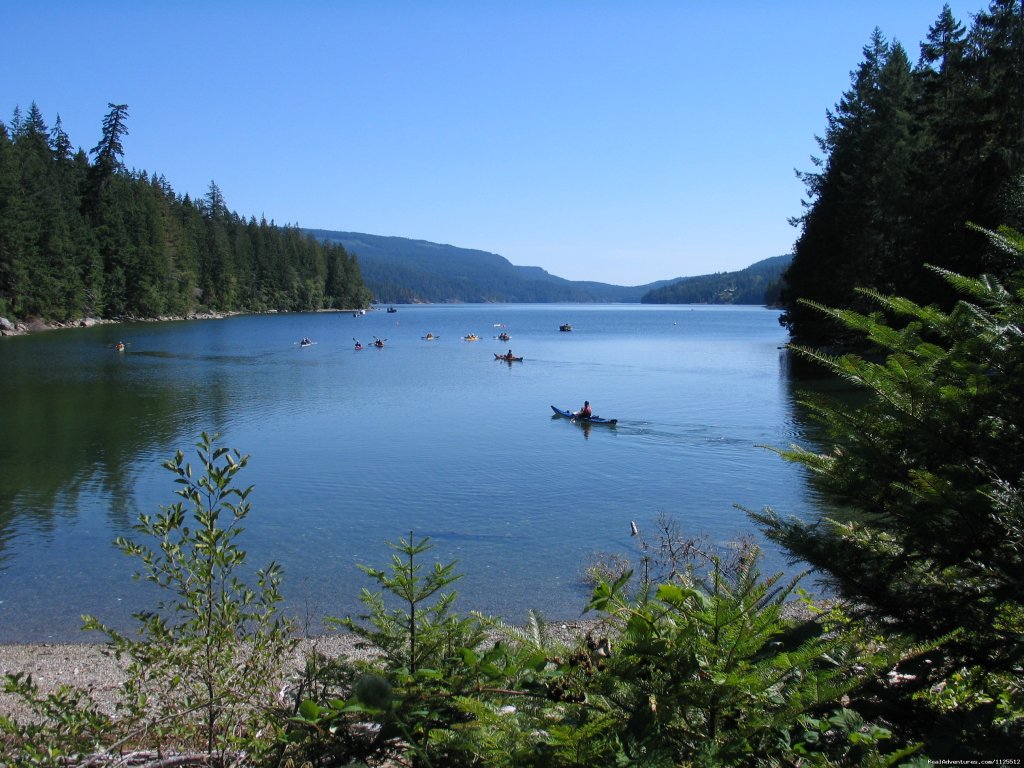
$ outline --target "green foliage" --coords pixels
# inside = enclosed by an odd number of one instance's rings
[[[256,573],[253,587],[240,575],[247,557],[236,541],[250,510],[250,488],[237,487],[237,477],[248,458],[215,444],[216,438],[203,434],[197,448],[201,471],[195,476],[180,451],[164,466],[175,474],[181,500],[155,516],[141,515],[135,530],[156,542],[154,546],[119,537],[117,546],[142,564],[140,576],[165,595],[151,611],[139,612],[137,632],[131,637],[86,615],[83,626],[106,634],[109,652],[123,662],[126,675],[114,717],[101,710],[86,691],[65,687],[44,695],[28,675],[6,675],[3,689],[26,703],[33,716],[24,723],[0,714],[0,756],[8,766],[102,764],[108,756],[130,750],[201,753],[206,765],[226,765],[243,754],[259,760],[277,740],[278,684],[283,679],[286,656],[296,647],[290,624],[279,615],[281,571],[274,563]]]
[[[359,566],[383,591],[362,590],[360,598],[369,612],[359,617],[366,625],[350,617],[339,621],[339,625],[370,641],[383,655],[379,676],[393,688],[393,698],[382,728],[384,733],[399,733],[408,744],[417,764],[455,765],[455,756],[442,749],[439,755],[429,742],[431,730],[450,722],[455,715],[452,699],[471,685],[470,673],[464,665],[463,649],[479,645],[483,638],[481,623],[476,617],[462,617],[452,610],[457,593],[445,590],[461,577],[455,573],[455,563],[436,564],[424,572],[420,557],[432,547],[427,537],[417,541],[411,532],[409,538],[388,545],[395,551],[388,569]],[[366,702],[366,681],[364,677],[362,696]],[[396,603],[396,608],[387,607],[389,598]]]
[[[42,695],[30,675],[17,673],[5,675],[3,691],[16,696],[29,704],[33,716],[28,722],[19,722],[9,715],[0,713],[0,757],[10,766],[64,766],[80,755],[93,753],[107,740],[114,729],[111,719],[99,709],[86,692],[63,685],[54,693]]]
[[[891,749],[896,737],[858,711],[860,687],[908,654],[908,646],[875,638],[835,608],[796,622],[782,614],[795,583],[780,585],[780,576],[760,578],[757,548],[744,548],[729,566],[713,555],[706,570],[682,567],[682,553],[671,577],[636,591],[628,590],[629,574],[597,584],[589,608],[603,616],[590,635],[571,644],[553,638],[543,618],[532,611],[521,628],[478,617],[467,624],[450,614],[448,602],[440,601],[443,612],[418,625],[419,606],[457,578],[447,565],[421,573],[417,561],[430,547],[411,538],[398,542],[389,569],[363,568],[400,607],[388,611],[379,595],[364,590],[368,627],[349,618],[341,623],[383,650],[376,660],[359,664],[335,662],[335,686],[323,686],[301,704],[286,738],[289,759],[327,765],[390,759],[398,764],[447,766],[734,765],[894,765],[907,759],[916,748]],[[434,653],[423,651],[418,638],[438,636]],[[470,631],[439,630],[460,624]],[[491,628],[486,643],[478,630]]]
[[[1004,222],[1024,227],[1019,181],[1024,173],[1024,87],[1024,21],[1019,0],[998,0],[976,15],[968,32],[945,6],[922,45],[919,63],[914,68],[900,44],[888,42],[877,29],[864,49],[863,60],[852,73],[850,87],[828,114],[825,132],[818,140],[822,155],[813,159],[814,171],[799,174],[806,187],[805,212],[793,222],[801,227],[780,300],[785,308],[784,323],[799,342],[820,344],[851,339],[843,324],[830,322],[802,300],[865,312],[870,311],[871,301],[855,289],[870,288],[885,294],[900,293],[921,304],[934,304],[949,310],[957,296],[925,269],[927,263],[964,274],[988,272],[1004,277],[1013,263],[979,244],[963,224],[966,219],[990,228]]]
[[[350,617],[331,622],[353,632],[381,650],[390,668],[404,670],[413,675],[425,667],[441,667],[466,645],[472,645],[481,639],[479,621],[460,617],[451,610],[457,595],[454,591],[442,591],[461,577],[455,573],[456,563],[436,564],[425,573],[418,557],[432,548],[428,537],[417,541],[411,532],[410,537],[388,545],[394,552],[389,568],[379,569],[363,565],[358,566],[384,591],[374,592],[364,588],[359,598],[369,612],[359,617],[365,624]],[[393,609],[388,606],[386,595],[396,599],[399,605]]]
[[[587,691],[603,667],[608,644],[593,639],[569,641],[551,636],[550,628],[539,614],[531,610],[523,627],[514,627],[498,621],[491,626],[499,634],[491,646],[464,650],[463,656],[477,683],[471,695],[459,696],[456,706],[463,717],[431,732],[432,742],[462,756],[470,764],[502,765],[602,765],[616,750],[606,737],[613,721],[609,713],[589,702]]]
[[[156,542],[154,546],[119,537],[117,547],[142,563],[141,577],[170,595],[152,610],[138,614],[138,639],[85,616],[86,628],[104,632],[116,657],[127,659],[128,677],[121,714],[157,738],[178,746],[195,744],[221,761],[240,744],[253,753],[261,747],[258,735],[274,702],[275,682],[280,676],[285,656],[294,646],[290,624],[279,615],[281,568],[273,563],[255,573],[255,586],[251,586],[239,575],[247,557],[236,540],[250,511],[250,488],[238,488],[235,480],[249,458],[215,444],[216,438],[204,433],[196,448],[202,472],[196,476],[180,451],[164,466],[175,474],[181,500],[152,517],[142,514],[135,530]]]
[[[948,710],[951,701],[959,713],[989,711],[984,717],[971,717],[972,727],[983,729],[975,742],[998,752],[998,743],[987,729],[995,723],[991,705],[1000,689],[1021,677],[1024,650],[1024,423],[1024,274],[1019,271],[1003,282],[992,277],[971,278],[935,269],[963,297],[949,312],[871,291],[861,292],[897,321],[886,321],[884,314],[817,308],[872,344],[877,355],[834,357],[799,347],[796,352],[817,361],[869,394],[867,401],[854,405],[813,396],[803,400],[813,417],[823,425],[830,448],[821,454],[798,448],[780,452],[785,458],[804,465],[848,512],[819,521],[784,520],[770,510],[754,516],[772,538],[825,574],[836,591],[895,630],[925,640],[954,633],[945,665],[929,673],[938,710]],[[1014,695],[1001,697],[1000,730],[1024,741],[1024,717],[1018,685],[1009,686]],[[1024,255],[1024,238],[1010,230],[986,232],[989,242],[1017,261]]]
[[[360,598],[368,612],[356,618],[330,619],[328,623],[348,630],[364,640],[377,656],[371,661],[351,663],[341,658],[319,673],[316,698],[306,698],[284,739],[297,759],[331,760],[332,765],[355,759],[380,759],[402,750],[416,765],[456,765],[458,759],[450,750],[436,747],[431,740],[431,732],[459,717],[454,702],[473,685],[473,671],[466,663],[465,650],[481,644],[483,620],[479,617],[462,617],[452,610],[457,594],[447,588],[460,577],[455,572],[455,563],[435,564],[425,571],[420,557],[432,548],[428,537],[417,541],[411,532],[409,537],[387,545],[393,550],[392,561],[385,570],[359,565],[381,590],[362,589]],[[375,721],[375,729],[359,729],[359,722]]]
[[[92,152],[96,159],[96,169],[99,176],[105,180],[117,171],[124,169],[123,158],[124,154],[122,137],[128,134],[126,122],[128,117],[128,105],[108,103],[111,111],[104,117],[101,140]]]
[[[17,109],[10,131],[0,122],[0,309],[19,318],[33,316],[61,320],[89,315],[103,317],[185,315],[202,309],[224,311],[296,310],[366,307],[370,299],[357,263],[339,244],[322,244],[293,227],[278,227],[266,221],[246,220],[228,210],[223,194],[213,182],[209,194],[200,202],[176,195],[164,177],[128,170],[124,165],[122,137],[127,134],[127,105],[111,104],[91,165],[85,152],[71,153],[69,137],[57,125],[51,133],[34,103],[24,119]]]
[[[838,701],[904,656],[908,648],[871,638],[835,608],[818,619],[790,622],[782,610],[796,583],[780,584],[781,574],[763,579],[758,569],[759,554],[756,548],[745,550],[729,570],[717,556],[703,576],[694,568],[634,599],[622,596],[626,580],[598,585],[589,607],[608,613],[619,638],[600,683],[604,705],[616,714],[615,737],[629,761],[660,757],[669,764],[716,765],[787,764],[811,753],[849,765],[880,758],[878,746],[889,734],[859,720],[857,727],[842,727],[821,714],[838,708]]]

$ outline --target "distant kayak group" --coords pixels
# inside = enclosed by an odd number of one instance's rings
[[[557,416],[568,419],[576,423],[589,424],[601,424],[613,426],[617,424],[617,419],[607,419],[593,414],[589,401],[585,401],[583,407],[576,411],[558,408],[554,405],[549,406]],[[524,357],[514,355],[510,348],[505,354],[494,353],[494,360],[511,363],[523,361]],[[302,348],[309,347],[316,343],[308,337],[303,337],[297,344]],[[383,348],[387,340],[375,336],[372,345],[376,348]],[[125,342],[119,340],[113,347],[117,352],[124,352],[126,348]],[[441,337],[429,332],[421,339],[429,341],[436,340]],[[355,351],[363,350],[364,346],[360,340],[353,338]],[[463,339],[469,341],[475,341],[480,339],[474,334],[470,334]],[[498,338],[509,339],[508,333],[501,333]]]
[[[371,345],[377,348],[383,348],[387,339],[381,339],[378,337],[374,336],[374,340]],[[360,340],[354,338],[354,349],[357,351],[362,350],[364,347]]]
[[[583,406],[579,410],[561,409],[554,405],[549,406],[556,416],[567,419],[575,423],[588,425],[595,424],[613,426],[617,424],[618,420],[601,417],[593,413],[589,401],[585,401]],[[522,362],[524,357],[515,355],[510,348],[506,353],[493,353],[495,360],[509,363]],[[462,337],[462,341],[469,342],[477,342],[482,338],[473,332]],[[428,331],[421,339],[428,341],[438,340],[440,336]],[[382,348],[387,340],[374,336],[373,347]],[[511,337],[505,330],[493,338],[503,341],[508,341]],[[560,325],[560,331],[567,332],[572,331],[572,326],[568,324]],[[353,339],[357,351],[362,350],[364,346],[359,339]],[[312,344],[308,337],[304,337],[299,345],[304,347]],[[496,327],[505,327],[496,323]]]
[[[602,425],[615,426],[619,420],[601,417],[594,414],[589,401],[585,401],[583,406],[579,410],[563,409],[551,404],[550,408],[557,417],[567,419],[574,423],[588,425],[597,424]],[[505,353],[494,353],[494,360],[510,363],[524,361],[523,356],[514,355],[512,348]],[[481,337],[474,333],[470,333],[460,338],[466,342],[473,342],[480,341]],[[375,336],[371,346],[379,349],[384,347],[387,340]],[[493,338],[503,341],[509,341],[511,337],[507,331],[503,330]],[[430,331],[420,338],[426,341],[434,341],[441,338]],[[304,337],[298,343],[300,347],[308,347],[315,343],[308,337]],[[364,346],[360,340],[353,338],[355,351],[363,350]],[[562,324],[558,329],[563,332],[572,332],[572,326],[568,324]],[[118,342],[116,348],[120,351],[124,350],[124,342]],[[495,326],[504,329],[504,324],[495,324]],[[396,311],[389,308],[389,312]]]

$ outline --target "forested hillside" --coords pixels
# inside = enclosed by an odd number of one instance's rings
[[[217,185],[211,182],[204,200],[176,194],[164,176],[128,169],[123,162],[123,138],[127,133],[128,106],[111,104],[98,144],[89,152],[73,150],[71,138],[63,131],[59,115],[50,129],[34,102],[25,115],[16,107],[10,125],[0,122],[0,315],[60,320],[83,317],[135,317],[182,316],[198,310],[227,311],[299,310],[366,307],[370,298],[355,260],[341,245],[321,243],[295,228],[244,218],[230,211]]]
[[[777,302],[781,284],[781,276],[792,260],[792,256],[784,255],[762,260],[742,270],[684,278],[663,287],[652,290],[642,297],[642,303],[661,304],[737,304],[772,305]]]
[[[923,266],[931,263],[969,276],[988,272],[1004,276],[1012,261],[966,230],[968,221],[991,229],[1004,224],[1019,228],[1022,223],[1022,164],[1024,160],[1024,20],[1017,0],[997,0],[974,18],[969,33],[946,6],[922,43],[917,64],[912,65],[904,48],[876,31],[863,51],[864,59],[851,75],[851,85],[828,116],[826,132],[818,140],[823,156],[814,159],[815,170],[802,174],[807,193],[794,259],[781,298],[785,309],[784,322],[798,340],[827,341],[841,335],[842,329],[799,301],[806,298],[829,306],[868,309],[867,299],[854,291],[857,286],[906,295],[915,301],[949,307],[955,296],[946,283]]]
[[[663,281],[637,286],[621,286],[589,281],[572,281],[552,275],[540,267],[516,266],[500,255],[484,251],[404,238],[322,230],[308,230],[312,234],[326,242],[339,243],[358,258],[364,279],[376,300],[383,303],[516,302],[548,303],[553,302],[639,302],[645,293],[670,281]]]

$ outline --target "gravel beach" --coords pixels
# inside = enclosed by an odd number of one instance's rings
[[[95,701],[108,713],[113,713],[119,690],[123,684],[125,676],[122,666],[101,642],[76,644],[20,644],[0,645],[0,676],[17,673],[29,673],[43,694],[50,693],[65,685],[89,691]],[[338,634],[302,640],[296,649],[289,669],[300,670],[307,652],[315,649],[329,657],[346,656],[353,659],[370,654],[352,634]],[[0,712],[21,718],[28,714],[16,696],[0,692]]]
[[[43,694],[56,691],[62,684],[89,691],[93,699],[108,713],[113,714],[119,690],[125,679],[123,668],[102,642],[76,644],[0,644],[0,676],[17,673],[29,673]],[[344,657],[355,659],[372,657],[374,651],[356,636],[346,632],[301,639],[285,672],[300,671],[309,652],[316,651],[329,658]],[[546,628],[551,638],[568,643],[580,638],[600,624],[595,621],[576,621],[564,623],[549,623]],[[18,697],[0,692],[0,712],[22,719],[27,713]]]

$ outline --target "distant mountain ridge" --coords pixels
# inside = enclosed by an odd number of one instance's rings
[[[640,300],[644,303],[675,304],[759,304],[778,305],[783,274],[792,261],[792,255],[783,255],[764,259],[742,270],[683,278],[653,289]]]
[[[573,281],[552,275],[540,267],[514,265],[500,255],[484,251],[399,237],[315,229],[306,229],[307,233],[322,241],[340,244],[357,259],[364,282],[378,303],[639,303],[651,292],[693,278],[678,278],[634,286],[621,286],[589,281]]]

